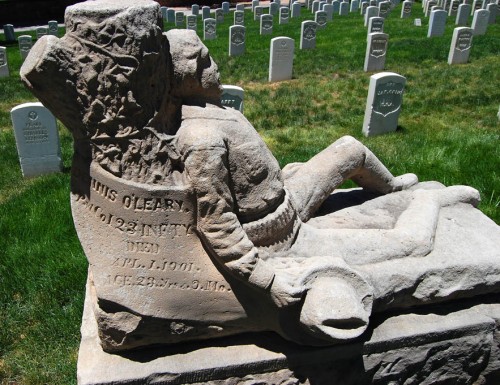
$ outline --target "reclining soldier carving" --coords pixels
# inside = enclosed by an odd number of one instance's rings
[[[143,0],[105,0],[78,4],[67,9],[65,37],[44,36],[34,47],[22,68],[21,77],[34,94],[70,129],[74,137],[74,157],[72,175],[72,209],[78,234],[90,263],[89,274],[103,349],[113,352],[158,343],[170,343],[215,337],[247,331],[274,330],[294,342],[315,345],[329,344],[357,337],[366,329],[372,309],[376,311],[378,293],[373,290],[374,278],[362,266],[394,259],[427,256],[432,250],[440,208],[462,202],[478,205],[479,192],[467,186],[426,189],[412,173],[394,177],[372,152],[352,137],[341,138],[307,162],[287,165],[283,170],[250,123],[240,112],[221,106],[218,68],[193,30],[174,30],[162,34],[159,4]],[[344,228],[329,215],[314,217],[324,202],[347,178],[370,192],[394,196],[400,207],[391,223],[375,229],[361,222],[354,228]]]

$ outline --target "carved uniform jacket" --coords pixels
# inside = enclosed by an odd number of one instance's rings
[[[207,107],[183,106],[182,113],[182,122],[177,134],[179,150],[189,179],[197,196],[197,228],[205,244],[224,266],[241,279],[264,290],[272,284],[274,273],[259,256],[259,250],[242,226],[247,223],[257,223],[282,205],[285,198],[285,190],[280,168],[275,158],[252,126],[239,111],[211,106]]]

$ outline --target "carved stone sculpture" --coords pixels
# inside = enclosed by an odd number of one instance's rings
[[[103,350],[110,352],[219,337],[250,331],[275,331],[288,340],[307,345],[329,345],[358,338],[367,329],[372,313],[499,292],[500,256],[494,246],[500,238],[497,226],[471,207],[479,202],[479,192],[467,186],[445,187],[437,182],[419,183],[413,174],[394,177],[368,149],[351,137],[343,137],[307,162],[287,165],[283,170],[250,123],[239,111],[221,106],[218,68],[194,31],[172,30],[163,34],[159,4],[145,0],[98,0],[67,7],[65,37],[43,36],[32,49],[20,72],[23,82],[71,130],[74,140],[71,198],[75,226],[89,263],[89,292]],[[331,205],[343,200],[334,190],[348,178],[364,189],[351,192],[352,197],[371,197],[364,203],[333,211]],[[467,223],[471,217],[492,229],[491,235],[469,242],[466,228],[456,223]]]

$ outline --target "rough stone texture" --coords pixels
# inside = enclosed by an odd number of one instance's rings
[[[395,131],[397,127],[398,120],[401,109],[404,88],[406,80],[403,76],[389,72],[383,72],[371,76],[363,125],[363,133],[367,136],[377,135]]]
[[[467,63],[470,53],[472,45],[473,31],[471,28],[465,27],[458,27],[454,29],[451,43],[450,48],[448,59],[448,64],[462,64]]]
[[[292,77],[294,50],[295,47],[293,39],[285,37],[278,37],[271,40],[269,71],[269,82],[273,82],[285,80],[290,80]]]
[[[298,385],[337,384],[347,385],[388,384],[473,384],[496,385],[500,377],[500,305],[479,305],[455,312],[447,313],[441,309],[434,314],[408,314],[380,319],[361,341],[336,347],[305,349],[283,341],[272,335],[251,335],[218,340],[211,344],[190,344],[179,349],[159,348],[119,355],[105,353],[100,346],[95,319],[90,301],[86,300],[82,328],[82,342],[80,347],[78,363],[78,385],[120,385],[140,383],[160,383],[166,385],[190,384],[197,385],[246,385],[250,384],[269,385]]]
[[[119,354],[102,359],[107,368],[117,369],[116,384],[126,378],[152,382],[201,382],[289,369],[290,353],[285,364],[278,341],[271,344],[271,355],[259,348],[215,348],[219,341],[204,342],[216,349],[203,351],[188,344],[168,347],[172,357],[185,352],[181,361],[162,361],[152,353],[135,353],[131,350],[161,344],[193,343],[242,333],[273,331],[298,345],[325,346],[357,341],[339,351],[361,363],[362,341],[371,341],[366,329],[379,323],[378,319],[409,306],[428,307],[435,303],[461,303],[458,299],[500,292],[500,230],[476,209],[480,194],[471,187],[419,183],[413,173],[395,177],[363,144],[351,137],[342,137],[305,163],[290,163],[283,170],[256,131],[240,112],[222,105],[218,68],[194,31],[175,29],[162,33],[159,4],[147,0],[104,0],[77,4],[67,9],[65,37],[44,36],[34,47],[20,71],[23,81],[73,133],[75,144],[71,191],[72,213],[81,243],[89,262],[88,302],[92,307],[93,336],[98,335],[103,350],[123,354],[129,363],[122,367]],[[91,370],[95,383],[101,370],[93,367],[100,351],[81,345],[80,383]],[[433,335],[418,322],[419,329],[397,339],[404,347],[434,344]],[[391,115],[400,89],[384,88],[377,112]],[[303,347],[296,355],[305,368],[304,351],[314,361],[326,351]],[[345,194],[333,192],[348,178],[363,188]],[[367,354],[387,353],[375,346],[388,332],[366,344]],[[369,364],[382,383],[388,370],[380,371],[376,356]],[[339,378],[366,372],[338,370]],[[443,360],[432,361],[429,374]],[[326,375],[312,366],[311,372]],[[455,369],[444,363],[447,373]],[[244,44],[244,34],[235,39]]]

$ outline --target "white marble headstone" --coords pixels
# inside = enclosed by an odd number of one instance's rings
[[[301,32],[300,49],[314,49],[316,46],[316,42],[317,22],[308,20],[301,23]]]
[[[274,82],[292,79],[293,62],[294,54],[294,40],[287,37],[276,37],[271,40],[269,70],[269,82]]]
[[[486,33],[489,22],[490,14],[491,13],[487,10],[483,9],[479,9],[474,12],[474,15],[471,27],[473,30],[474,35],[483,35]]]
[[[287,7],[280,7],[279,16],[279,24],[287,24],[289,23],[290,15],[290,9]]]
[[[236,25],[244,25],[244,11],[238,11],[238,10],[234,12],[234,20],[233,24]]]
[[[442,36],[444,33],[446,25],[447,13],[445,10],[432,10],[430,16],[427,37],[429,38],[435,36]]]
[[[58,27],[58,23],[56,20],[52,20],[48,22],[48,34],[58,37],[59,36]]]
[[[236,56],[241,55],[245,53],[245,44],[246,30],[244,26],[234,25],[229,28],[229,56]]]
[[[469,58],[470,52],[472,45],[473,32],[472,28],[464,27],[458,27],[454,29],[451,43],[450,48],[448,59],[448,64],[460,64],[467,63]]]
[[[467,25],[470,14],[472,8],[471,5],[467,4],[460,4],[458,8],[458,10],[455,23],[457,25],[463,26]]]
[[[272,34],[273,30],[273,16],[269,14],[262,14],[260,18],[260,35],[268,35]]]
[[[7,77],[10,75],[8,63],[6,46],[4,47],[0,46],[0,77]]]
[[[11,111],[11,115],[22,172],[24,177],[33,177],[39,175],[55,172],[60,172],[62,168],[61,152],[56,120],[52,113],[40,103],[25,103],[14,107]]]
[[[378,32],[373,32],[368,35],[367,47],[365,55],[364,70],[365,72],[376,71],[380,71],[384,69],[387,50],[388,40],[388,35],[384,33]]]
[[[216,20],[213,18],[207,18],[203,20],[204,40],[212,40],[216,39],[217,35],[216,34]]]
[[[32,38],[30,35],[22,35],[18,37],[18,40],[19,48],[22,60],[25,60],[27,56],[33,45]]]

